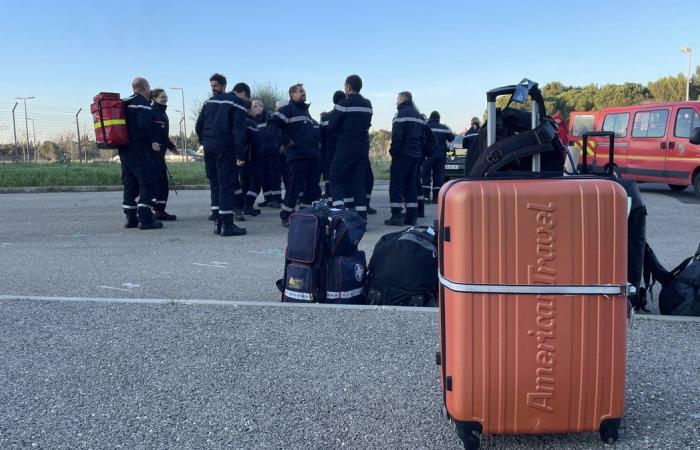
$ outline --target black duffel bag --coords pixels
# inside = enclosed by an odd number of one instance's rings
[[[433,229],[429,227],[415,227],[382,236],[375,246],[368,268],[367,297],[367,303],[375,305],[415,306],[437,306],[437,288],[438,284],[436,235]]]

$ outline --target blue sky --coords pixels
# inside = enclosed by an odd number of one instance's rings
[[[297,81],[305,83],[314,116],[330,108],[332,91],[341,88],[346,74],[359,73],[366,84],[362,92],[375,104],[374,128],[388,128],[394,112],[396,92],[410,89],[420,109],[426,113],[437,109],[451,128],[461,131],[469,118],[485,111],[485,90],[526,77],[544,83],[555,79],[569,85],[631,81],[644,82],[687,70],[687,57],[679,51],[682,46],[694,48],[693,67],[700,62],[700,1],[657,2],[594,0],[567,2],[508,1],[490,2],[446,1],[306,1],[284,2],[171,1],[167,2],[122,0],[118,2],[70,1],[35,3],[3,0],[0,10],[2,68],[0,72],[0,142],[7,142],[11,126],[10,110],[16,96],[35,96],[28,109],[36,117],[39,139],[64,126],[70,129],[69,111],[88,110],[92,96],[99,91],[118,91],[127,96],[133,76],[147,76],[153,87],[184,86],[188,112],[190,100],[208,93],[208,76],[217,71],[225,74],[230,82],[270,82],[284,90]],[[180,109],[180,93],[170,92],[172,108]],[[81,121],[90,123],[89,114],[82,114]]]

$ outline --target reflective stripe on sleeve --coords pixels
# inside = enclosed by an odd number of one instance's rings
[[[401,117],[399,118],[394,118],[392,123],[413,122],[415,122],[423,125],[426,123],[423,119],[411,117]]]
[[[364,113],[373,114],[373,112],[372,108],[366,107],[344,107],[340,105],[335,105],[335,109],[341,112],[360,112]]]

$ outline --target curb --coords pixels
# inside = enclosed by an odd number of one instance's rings
[[[104,192],[123,191],[123,186],[119,185],[117,186],[53,186],[31,187],[6,187],[0,188],[0,194],[27,193],[41,193],[64,192]],[[176,188],[179,190],[209,190],[209,185],[183,185]]]
[[[192,306],[202,306],[253,307],[294,308],[350,310],[385,311],[397,311],[430,314],[437,314],[439,308],[431,307],[421,307],[374,305],[349,305],[309,303],[288,303],[277,301],[248,301],[189,299],[126,298],[61,297],[17,295],[0,295],[0,301],[36,301],[59,302],[81,302],[131,304],[179,305]],[[672,316],[667,316],[651,314],[635,314],[633,320],[648,320],[672,322],[700,322],[700,317]]]
[[[167,299],[145,298],[106,298],[72,297],[33,296],[25,295],[0,295],[0,301],[30,301],[63,302],[87,302],[98,303],[175,305],[198,306],[255,307],[319,309],[358,310],[369,310],[398,311],[437,314],[437,308],[425,307],[393,306],[383,305],[350,305],[309,303],[294,303],[275,301],[241,301],[190,299]]]
[[[52,186],[30,187],[0,187],[0,194],[31,193],[43,193],[66,192],[114,192],[123,190],[123,186],[118,185],[116,186]],[[209,185],[179,185],[175,187],[179,190],[209,190]],[[383,191],[388,189],[389,183],[385,180],[377,180],[374,185],[374,189]]]

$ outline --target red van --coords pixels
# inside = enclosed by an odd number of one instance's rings
[[[700,197],[700,136],[700,130],[692,143],[690,138],[692,131],[700,126],[700,101],[648,104],[622,107],[606,108],[599,112],[595,121],[595,130],[611,131],[615,132],[615,156],[613,169],[624,178],[645,182],[656,182],[667,183],[672,190],[679,191],[686,189],[689,185],[694,187],[695,193]],[[605,140],[597,138],[592,163],[595,167],[603,168],[608,166],[608,144]]]

